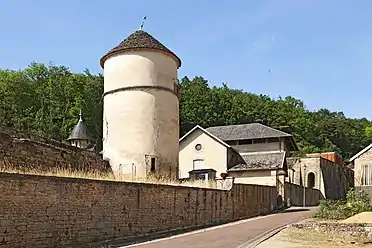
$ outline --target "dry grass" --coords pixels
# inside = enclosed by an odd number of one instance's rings
[[[50,176],[72,178],[90,179],[97,180],[102,180],[124,182],[129,182],[144,183],[164,185],[181,186],[193,187],[206,188],[214,188],[214,189],[218,188],[217,182],[210,181],[206,182],[201,180],[189,181],[182,182],[168,179],[169,178],[157,178],[153,177],[143,178],[133,178],[130,176],[120,176],[116,177],[112,174],[104,174],[96,172],[80,172],[63,169],[58,169],[51,171],[39,171],[35,170],[23,171],[12,169],[0,168],[0,172],[6,173],[23,174],[29,175]]]
[[[344,235],[328,234],[324,232],[315,230],[307,229],[288,228],[283,231],[280,235],[280,239],[283,241],[290,241],[291,243],[295,243],[299,244],[299,247],[316,247],[321,248],[352,247],[356,248],[367,247],[371,247],[371,243],[372,239],[365,237],[355,237]]]
[[[335,220],[328,220],[313,218],[306,218],[308,219],[304,219],[296,223],[303,224],[312,224],[329,223],[338,223],[341,221]]]

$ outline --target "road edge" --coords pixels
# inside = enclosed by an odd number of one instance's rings
[[[76,244],[68,247],[71,248],[83,247],[86,248],[99,248],[108,246],[115,244],[115,246],[119,248],[126,247],[134,247],[145,244],[162,241],[162,240],[176,238],[180,236],[184,236],[207,231],[226,227],[240,224],[252,221],[263,218],[266,218],[274,214],[285,212],[288,208],[276,209],[268,212],[258,213],[249,217],[238,219],[231,221],[225,221],[206,225],[202,225],[191,227],[180,228],[180,229],[167,230],[159,232],[126,237],[120,237],[108,240],[93,242],[82,244]],[[116,242],[120,243],[119,246],[116,246]]]
[[[304,217],[300,219],[299,220],[287,223],[277,227],[269,230],[263,233],[257,237],[252,241],[252,239],[247,241],[241,245],[236,248],[254,248],[265,241],[271,238],[283,230],[291,226],[292,224],[297,223],[308,218],[309,217]]]
[[[237,247],[238,248],[254,248],[265,241],[271,238],[283,230],[287,228],[290,224],[286,224],[270,230],[258,236],[258,239],[254,240],[253,242],[250,240],[243,244]],[[246,243],[249,242],[248,244]]]

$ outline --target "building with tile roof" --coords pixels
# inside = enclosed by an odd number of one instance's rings
[[[180,178],[185,178],[191,175],[195,176],[195,170],[212,169],[216,171],[216,178],[219,178],[221,173],[226,173],[230,176],[234,176],[236,183],[241,183],[270,185],[274,186],[279,176],[288,176],[286,160],[287,154],[299,150],[291,134],[257,123],[247,124],[210,127],[205,129],[199,126],[195,127],[186,134],[180,140],[180,153],[179,157],[180,169]]]
[[[280,140],[284,142],[286,147],[291,151],[297,151],[298,149],[297,145],[292,135],[284,132],[259,123],[252,123],[248,124],[233,125],[221,126],[216,126],[207,128],[206,130],[211,133],[228,143],[235,147],[239,146],[244,153],[244,149],[242,145],[250,145],[255,151],[259,150],[261,151],[263,149],[255,148],[250,144],[259,144],[278,143]],[[273,150],[275,147],[269,148],[271,146],[265,145],[269,150]]]
[[[244,159],[244,163],[240,163],[228,169],[228,174],[235,178],[235,182],[238,183],[256,184],[273,186],[277,184],[278,177],[282,176],[284,182],[284,177],[288,175],[288,171],[286,159],[287,157],[285,151],[263,151],[259,152],[255,152],[245,153],[240,156]]]
[[[245,163],[241,163],[233,166],[227,170],[231,172],[233,171],[260,170],[275,169],[282,168],[285,166],[286,160],[286,152],[284,151],[275,151],[271,152],[255,152],[247,153],[243,155],[241,155]]]

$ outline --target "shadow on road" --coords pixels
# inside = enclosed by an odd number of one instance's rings
[[[312,209],[306,208],[298,208],[294,209],[287,209],[282,213],[286,213],[301,212],[309,211]]]
[[[220,225],[227,224],[226,222],[222,222],[203,226],[193,227],[177,230],[171,231],[167,231],[140,236],[136,237],[126,238],[119,238],[114,240],[99,242],[95,244],[91,244],[83,247],[96,248],[106,248],[110,247],[110,248],[127,246],[154,240],[159,239],[166,238],[177,235],[185,233],[203,229]],[[315,208],[309,207],[310,208],[296,207],[291,208],[278,210],[278,212],[267,213],[265,214],[260,214],[246,218],[244,220],[252,219],[254,222],[254,218],[260,216],[280,215],[293,213],[298,212],[306,212],[311,211]],[[236,223],[244,219],[229,222],[230,225]],[[285,221],[288,217],[287,216],[283,218]],[[78,246],[80,248],[83,246]]]
[[[299,212],[315,212],[317,207],[315,206],[310,206],[308,207],[294,207],[286,208],[276,211],[278,212],[273,213],[274,215],[281,214],[287,214]]]

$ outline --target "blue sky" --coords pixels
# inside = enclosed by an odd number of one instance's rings
[[[185,1],[165,0],[147,1],[117,0],[65,0],[61,1],[35,0],[1,0],[0,5],[0,21],[2,28],[0,43],[0,68],[23,69],[33,61],[44,63],[51,61],[58,65],[68,66],[72,71],[80,72],[87,68],[93,73],[103,72],[99,65],[99,60],[102,55],[139,27],[142,17],[147,15],[144,30],[150,33],[178,55],[183,63],[179,73],[180,77],[204,76],[213,85],[220,85],[225,82],[232,88],[238,88],[249,92],[266,94],[274,97],[291,95],[304,101],[306,106],[312,110],[324,107],[334,111],[343,111],[348,117],[365,117],[372,119],[371,105],[372,75],[372,1],[364,0],[353,1],[341,0],[270,0],[200,1],[192,0]]]

